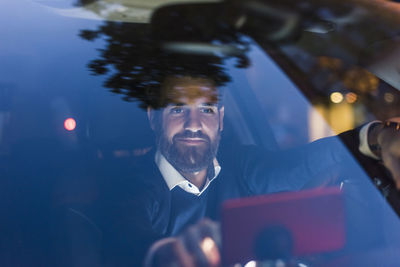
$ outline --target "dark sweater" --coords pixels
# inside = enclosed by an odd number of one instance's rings
[[[219,159],[222,169],[218,177],[214,179],[206,190],[199,196],[191,194],[178,187],[170,191],[154,162],[154,154],[150,154],[136,161],[123,178],[117,177],[111,181],[111,185],[106,187],[96,220],[103,230],[105,243],[105,251],[113,263],[117,262],[123,265],[138,264],[142,261],[145,253],[151,243],[160,238],[177,235],[189,225],[193,224],[205,217],[218,221],[221,204],[228,199],[286,191],[300,190],[310,184],[320,183],[316,180],[325,179],[323,173],[327,173],[333,169],[343,168],[351,159],[348,155],[347,151],[337,138],[328,138],[297,149],[288,151],[264,151],[252,146],[242,147],[228,158]]]
[[[218,159],[222,169],[220,173],[200,196],[193,195],[178,187],[170,191],[154,161],[154,154],[150,153],[146,156],[137,159],[128,170],[118,170],[117,175],[112,169],[112,174],[103,174],[107,176],[113,176],[103,186],[103,192],[98,203],[96,212],[92,213],[94,220],[103,233],[103,250],[107,260],[111,265],[126,266],[139,266],[143,261],[144,256],[149,246],[155,241],[161,238],[178,235],[188,226],[206,217],[219,221],[220,206],[225,200],[261,194],[267,194],[285,191],[294,191],[315,186],[326,180],[330,173],[344,173],[344,178],[361,176],[363,172],[339,139],[340,138],[327,138],[293,150],[285,151],[265,151],[252,146],[238,148],[228,157]],[[346,142],[358,140],[357,131],[340,135]],[[359,142],[350,142],[356,152]],[[366,178],[367,186],[371,186]]]

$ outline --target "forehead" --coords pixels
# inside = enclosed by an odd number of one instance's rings
[[[166,80],[163,85],[163,91],[168,104],[174,104],[178,103],[183,104],[193,104],[201,102],[202,103],[211,103],[216,104],[218,101],[218,90],[215,85],[211,80],[202,78],[182,77],[174,77]]]

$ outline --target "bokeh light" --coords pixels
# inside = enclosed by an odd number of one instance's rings
[[[64,128],[69,131],[73,131],[76,127],[76,122],[73,118],[69,118],[65,120],[64,123]]]
[[[255,261],[251,261],[247,262],[244,266],[245,267],[256,267],[257,266],[257,262]]]
[[[357,95],[357,94],[350,92],[351,93],[347,93],[345,96],[346,101],[351,104],[357,101],[358,96]]]
[[[330,95],[330,99],[332,102],[337,104],[342,102],[344,98],[342,93],[338,92],[334,92]]]
[[[394,95],[391,93],[385,93],[384,96],[384,100],[388,103],[393,103],[394,101]]]

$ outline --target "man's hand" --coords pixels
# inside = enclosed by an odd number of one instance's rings
[[[153,244],[149,251],[145,261],[145,267],[162,266],[175,266],[192,267],[196,266],[217,267],[221,265],[221,258],[219,250],[221,237],[220,236],[219,226],[215,222],[205,219],[194,225],[189,227],[179,236],[175,238],[168,238],[162,239]]]
[[[221,241],[221,236],[220,229],[218,224],[208,219],[204,219],[196,224],[187,228],[181,235],[180,237],[186,249],[192,257],[194,261],[196,266],[203,266],[216,267],[221,265],[221,257],[220,253]]]
[[[380,148],[379,155],[384,165],[390,172],[395,183],[397,189],[400,190],[400,124],[400,120],[396,119],[392,119],[387,123],[385,123],[376,130],[377,139],[377,143]]]

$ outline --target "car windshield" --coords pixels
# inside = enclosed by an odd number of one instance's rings
[[[0,183],[3,215],[1,225],[0,265],[11,266],[40,265],[99,265],[122,266],[143,263],[149,247],[162,238],[186,236],[186,230],[206,217],[221,225],[218,244],[222,257],[217,265],[257,264],[251,260],[281,260],[301,266],[337,265],[395,265],[400,257],[395,253],[400,245],[400,198],[391,173],[370,149],[361,148],[367,138],[369,122],[400,119],[399,98],[398,33],[400,5],[391,1],[240,1],[165,1],[83,0],[65,1],[37,0],[9,1],[4,2],[0,11],[0,158]],[[290,232],[291,245],[284,253],[268,254],[254,248],[260,234],[270,222]],[[263,202],[284,203],[280,196],[290,204],[280,206],[280,215],[260,216],[257,211],[271,211],[274,207]],[[163,266],[151,257],[149,266]],[[324,202],[324,196],[334,196],[332,201]]]

